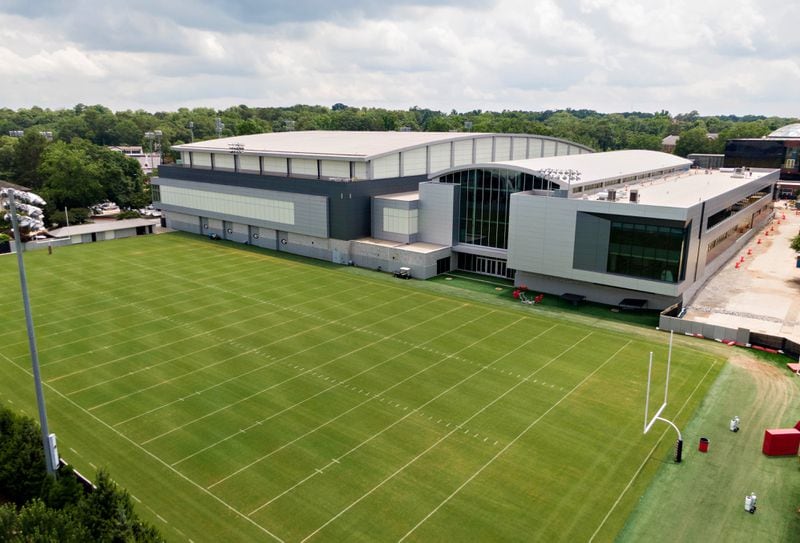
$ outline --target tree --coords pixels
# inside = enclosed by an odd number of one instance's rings
[[[87,529],[93,541],[138,541],[145,542],[162,540],[156,529],[142,522],[134,511],[132,501],[127,491],[117,488],[106,471],[102,469],[97,474],[94,490],[80,503],[78,517]]]
[[[22,542],[33,541],[56,541],[60,543],[80,543],[90,540],[88,530],[77,521],[68,510],[60,510],[49,508],[41,501],[37,499],[23,506],[17,516],[18,532],[13,540]]]
[[[14,157],[13,168],[14,174],[13,178],[16,183],[37,190],[42,187],[42,181],[38,171],[44,153],[48,146],[47,139],[35,131],[26,131],[23,137],[19,139],[14,148]]]
[[[16,503],[21,504],[39,496],[48,476],[46,470],[44,453],[40,432],[38,426],[31,418],[21,417],[6,409],[0,409],[0,493],[3,497]]]
[[[42,196],[47,200],[49,205],[58,209],[80,207],[88,207],[102,200],[105,195],[105,191],[100,181],[102,176],[100,165],[97,161],[92,161],[87,153],[81,146],[73,144],[69,145],[60,141],[52,144],[44,154],[38,172],[43,181]]]
[[[681,133],[675,149],[675,154],[679,156],[685,157],[692,153],[707,153],[712,150],[713,144],[708,138],[708,133],[703,127],[695,127]]]
[[[795,251],[800,253],[800,234],[799,234],[793,238],[790,243],[790,248]]]

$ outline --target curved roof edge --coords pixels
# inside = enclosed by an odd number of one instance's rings
[[[800,123],[794,123],[779,128],[767,135],[767,138],[800,138]]]
[[[340,159],[366,161],[397,153],[433,145],[471,139],[478,139],[494,137],[525,138],[533,138],[566,144],[590,153],[595,152],[590,147],[564,139],[535,134],[457,132],[340,131],[298,131],[294,132],[281,132],[235,136],[185,144],[173,145],[173,149],[180,151],[219,152],[271,156],[284,156],[301,158]],[[244,146],[234,150],[233,145]]]
[[[581,184],[661,170],[668,168],[692,166],[692,161],[668,153],[646,150],[622,150],[605,152],[567,155],[463,165],[449,168],[430,174],[427,178],[432,179],[453,172],[478,168],[502,168],[537,175],[544,169],[571,169],[580,172],[582,178],[576,184]]]

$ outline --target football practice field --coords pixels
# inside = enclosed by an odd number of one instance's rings
[[[58,434],[59,454],[87,476],[104,466],[134,497],[138,511],[173,541],[609,541],[615,538],[661,463],[671,461],[676,435],[665,423],[642,435],[648,355],[655,352],[653,405],[661,405],[669,336],[611,331],[520,304],[488,304],[382,274],[302,259],[184,234],[165,234],[31,252],[25,255],[51,432]],[[37,418],[15,257],[0,257],[0,402]],[[719,357],[677,346],[673,349],[669,404],[663,415],[682,426],[691,418],[724,363]]]

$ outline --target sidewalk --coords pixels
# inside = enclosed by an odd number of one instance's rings
[[[737,257],[724,265],[706,284],[688,307],[684,319],[734,328],[743,327],[751,331],[786,337],[800,344],[800,268],[796,268],[796,254],[789,246],[792,238],[800,232],[800,217],[793,208],[784,208],[785,201],[776,201],[775,206],[775,219],[768,228],[773,228],[766,237],[761,230]],[[734,267],[741,255],[746,258],[738,270]],[[753,254],[746,255],[749,248]],[[756,243],[760,237],[761,244]]]

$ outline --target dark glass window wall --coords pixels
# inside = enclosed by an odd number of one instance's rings
[[[607,272],[675,283],[684,279],[685,272],[684,257],[690,227],[682,228],[614,220],[611,224],[609,251],[607,265]]]
[[[532,190],[551,190],[560,189],[559,185],[529,174],[507,169],[468,169],[443,175],[439,182],[460,184],[460,218],[458,239],[460,243],[506,249],[508,241],[508,227],[510,195],[516,192]]]

